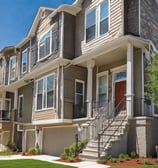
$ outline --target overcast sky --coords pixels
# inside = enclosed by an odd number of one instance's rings
[[[16,45],[25,38],[30,28],[40,6],[44,6],[49,7],[56,8],[62,4],[71,4],[76,0],[0,0],[0,50],[7,46],[12,46]]]

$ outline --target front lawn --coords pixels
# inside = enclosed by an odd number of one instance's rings
[[[19,160],[0,160],[0,168],[75,168],[73,167],[64,165],[51,163],[37,160],[29,159],[21,159]]]

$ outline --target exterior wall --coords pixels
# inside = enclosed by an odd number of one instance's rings
[[[63,57],[66,58],[70,59],[74,58],[75,54],[75,17],[67,13],[64,13],[64,35],[63,39],[64,37],[64,42],[63,47],[64,45],[63,53]]]
[[[149,39],[153,42],[156,47],[158,47],[158,30],[157,32],[158,22],[157,20],[158,16],[158,11],[157,13],[158,3],[157,4],[156,0],[148,1],[150,0],[144,0],[142,1],[141,2],[141,12],[140,10],[141,16],[141,37],[148,39]]]
[[[75,79],[81,80],[85,82],[85,93],[84,91],[85,95],[84,94],[86,100],[86,90],[87,74],[87,69],[81,67],[75,66],[71,66],[65,69],[64,70],[64,101],[65,99],[64,106],[64,118],[67,119],[71,119],[73,117],[73,113],[75,100]]]
[[[139,34],[139,1],[137,0],[127,0],[129,1],[124,0],[124,28],[125,34],[130,34],[138,36]]]
[[[85,0],[82,5],[82,9],[81,12],[78,13],[76,17],[76,24],[75,22],[76,27],[76,31],[75,38],[76,36],[75,47],[75,56],[77,57],[103,44],[113,40],[123,35],[123,12],[123,2],[122,0],[114,1],[116,0],[111,0],[110,3],[110,27],[109,32],[102,36],[91,41],[87,43],[85,41],[85,13],[87,8],[92,8],[99,4],[102,1],[100,0]]]
[[[18,121],[25,123],[31,123],[32,117],[32,110],[33,96],[33,92],[34,84],[33,82],[23,87],[18,89],[18,98],[21,95],[23,95],[23,109],[22,118]]]
[[[143,102],[142,97],[142,54],[141,49],[134,48],[134,55],[133,62],[134,64],[133,69],[134,73],[133,71],[134,76],[133,74],[134,82],[134,116],[140,116],[142,115],[141,111],[142,109],[141,105],[142,107],[142,100]]]
[[[140,117],[136,117],[136,118],[130,120],[129,122],[128,139],[128,143],[127,145],[128,149],[128,153],[130,153],[132,151],[136,151],[139,156],[142,157],[146,157],[155,156],[156,152],[155,151],[155,145],[157,145],[158,137],[156,132],[158,131],[156,124],[157,122],[157,118]]]

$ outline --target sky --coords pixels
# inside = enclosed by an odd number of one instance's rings
[[[11,46],[15,46],[19,44],[27,35],[30,29],[38,10],[40,6],[42,6],[56,8],[61,5],[64,4],[71,4],[76,0],[0,0],[0,52],[4,47]]]

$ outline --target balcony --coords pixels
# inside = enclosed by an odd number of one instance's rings
[[[11,100],[9,99],[1,99],[0,102],[0,120],[10,120],[11,116],[11,112],[10,114],[11,110]]]

